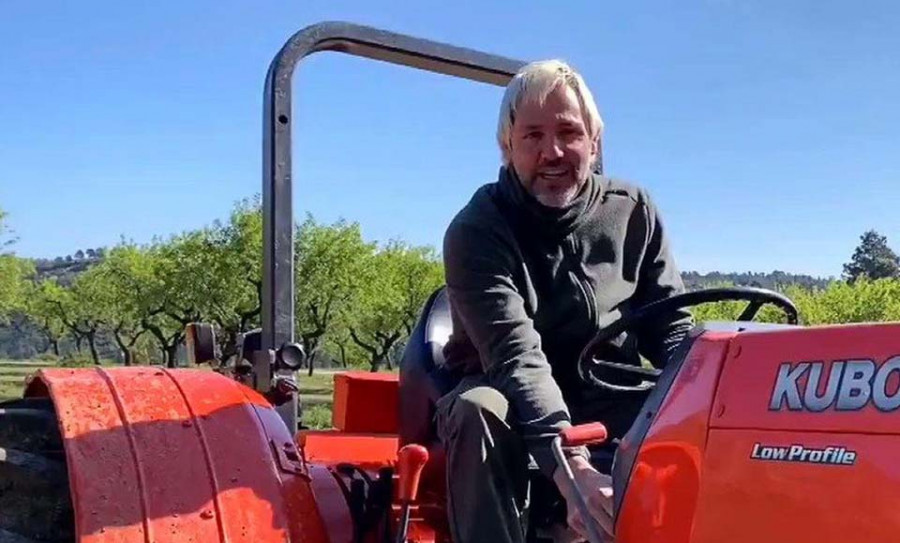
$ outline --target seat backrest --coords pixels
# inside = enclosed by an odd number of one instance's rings
[[[455,380],[444,367],[443,348],[452,332],[452,322],[449,302],[447,298],[445,288],[441,287],[434,292],[425,303],[417,323],[411,334],[404,351],[400,366],[399,389],[399,428],[401,444],[416,443],[428,446],[436,438],[433,421],[436,401],[455,386]]]

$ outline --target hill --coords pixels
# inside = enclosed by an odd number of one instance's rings
[[[697,290],[725,284],[778,290],[789,285],[798,285],[808,289],[825,288],[833,279],[794,274],[782,271],[764,272],[711,272],[704,274],[691,271],[682,273],[682,277],[688,290]]]

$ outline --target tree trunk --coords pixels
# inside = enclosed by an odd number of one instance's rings
[[[311,351],[307,356],[308,370],[308,375],[311,376],[313,375],[314,366],[319,353],[318,347],[318,343],[316,340],[313,347]]]
[[[95,338],[96,332],[92,331],[86,334],[92,358],[94,364],[99,366],[100,362],[95,343]]]
[[[177,353],[178,343],[174,343],[166,348],[166,366],[169,368],[175,368],[177,364]]]
[[[59,342],[57,339],[50,339],[49,342],[53,349],[53,351],[56,357],[60,357]]]
[[[303,345],[308,349],[306,362],[308,370],[308,375],[312,377],[319,346],[319,340],[322,335],[321,331],[319,330],[310,334],[301,334]]]
[[[121,336],[120,330],[116,329],[113,334],[116,342],[122,352],[123,358],[123,364],[126,366],[132,366],[132,353],[130,347],[126,345]]]
[[[348,366],[347,364],[346,349],[342,342],[339,346],[341,357],[342,366],[346,369]]]
[[[400,339],[400,333],[396,332],[390,335],[376,331],[376,341],[374,345],[368,344],[360,338],[356,331],[351,328],[350,331],[351,337],[355,343],[367,351],[370,355],[370,372],[377,372],[383,362],[388,358],[388,354],[393,344]],[[390,368],[390,362],[388,359],[388,367]]]

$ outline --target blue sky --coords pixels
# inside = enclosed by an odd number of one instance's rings
[[[293,31],[322,20],[346,20],[523,59],[565,58],[582,71],[593,90],[607,125],[605,148],[607,173],[645,185],[662,208],[681,269],[707,271],[784,271],[837,276],[865,229],[876,228],[900,251],[900,7],[889,1],[862,2],[701,0],[690,2],[417,2],[400,9],[397,2],[327,1],[288,2],[219,0],[183,2],[6,2],[0,24],[0,203],[21,241],[14,248],[23,256],[53,257],[83,248],[114,245],[123,237],[142,242],[225,218],[235,201],[260,192],[262,89],[268,62]],[[313,56],[301,65],[295,80],[295,210],[329,222],[341,217],[360,222],[367,238],[383,241],[393,237],[438,247],[446,224],[477,186],[493,180],[499,162],[493,135],[501,89],[332,53]]]

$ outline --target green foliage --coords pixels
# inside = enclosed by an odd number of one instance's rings
[[[374,372],[385,362],[390,369],[389,353],[398,342],[409,334],[421,308],[429,295],[444,282],[442,264],[431,248],[411,247],[399,241],[393,241],[370,257],[370,263],[366,269],[366,287],[363,291],[353,318],[350,323],[350,336],[356,344],[369,354],[369,365]]]
[[[0,323],[5,322],[15,311],[20,310],[27,299],[28,279],[33,273],[33,266],[27,261],[10,254],[2,254],[0,258]]]
[[[833,282],[827,289],[816,291],[802,291],[798,289],[791,289],[787,293],[799,307],[807,324],[833,324],[875,322],[900,322],[900,279],[887,279],[871,280],[864,277],[853,283]]]
[[[873,230],[869,230],[861,236],[859,245],[855,250],[850,262],[844,265],[844,277],[851,283],[862,277],[866,277],[870,279],[893,278],[900,278],[900,259],[888,245],[886,237],[879,234]]]
[[[295,307],[297,335],[303,339],[310,357],[309,369],[311,373],[321,348],[329,336],[337,340],[344,336],[342,329],[355,319],[360,300],[371,276],[371,259],[376,244],[364,242],[359,224],[339,221],[331,225],[320,225],[310,216],[297,229],[295,244]]]
[[[304,407],[302,415],[304,425],[312,429],[329,429],[333,427],[332,420],[332,406],[328,404],[317,404]]]
[[[808,288],[796,285],[791,285],[777,289],[793,301],[797,307],[803,325],[816,325],[876,322],[900,322],[900,279],[886,279],[872,280],[862,277],[853,283],[834,281],[824,288]],[[734,320],[746,306],[746,302],[719,302],[695,307],[692,311],[696,321],[727,321]],[[761,322],[784,322],[783,312],[767,304],[761,311],[755,320]]]
[[[14,253],[6,251],[15,241],[6,225],[6,213],[0,208],[0,323],[6,322],[15,311],[20,310],[26,298],[27,286],[27,280],[34,272],[33,264],[26,260],[16,257]]]
[[[111,248],[79,250],[70,258],[32,263],[3,250],[12,242],[0,213],[0,319],[8,318],[9,329],[23,330],[36,346],[28,354],[46,352],[46,360],[73,359],[69,364],[95,364],[114,357],[121,363],[176,363],[186,324],[195,320],[215,323],[224,356],[228,356],[238,334],[260,325],[260,296],[262,273],[262,212],[258,197],[237,202],[227,220],[143,245],[123,241]],[[382,244],[365,240],[359,224],[343,220],[323,225],[310,216],[295,228],[295,293],[296,333],[310,356],[309,371],[327,364],[350,367],[389,368],[402,349],[427,297],[443,283],[443,265],[432,247],[415,247],[397,240]],[[853,264],[866,272],[851,271],[850,281],[825,280],[779,272],[764,274],[685,273],[685,282],[690,290],[733,284],[757,286],[783,292],[798,304],[804,324],[900,321],[900,279],[873,279],[897,260],[883,237],[869,231],[854,256]],[[698,306],[693,312],[697,321],[734,320],[746,306],[741,301]],[[783,314],[768,305],[756,319],[767,322],[783,322]]]

